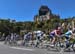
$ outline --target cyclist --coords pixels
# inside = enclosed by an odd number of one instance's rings
[[[66,43],[66,47],[67,49],[70,45],[69,41],[73,36],[73,32],[72,28],[68,28],[70,29],[65,33]]]
[[[55,27],[57,28],[53,30],[50,34],[50,38],[52,39],[51,44],[51,46],[54,46],[54,44],[57,36],[58,38],[61,34],[61,27]]]

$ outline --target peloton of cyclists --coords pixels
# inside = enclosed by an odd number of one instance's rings
[[[61,27],[57,26],[59,27],[57,27],[52,31],[50,32],[49,36],[51,40],[51,45],[49,46],[54,46],[54,44],[57,38],[55,37],[59,37],[62,36]],[[64,36],[66,40],[66,48],[67,48],[72,44],[69,43],[69,39],[72,39],[74,35],[75,30],[70,27],[66,33],[65,32]]]

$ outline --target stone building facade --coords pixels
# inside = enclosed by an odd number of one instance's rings
[[[35,22],[38,21],[44,21],[48,20],[52,18],[60,18],[60,16],[52,13],[52,12],[48,7],[43,5],[43,6],[40,7],[39,12],[38,14],[34,16],[34,20]]]

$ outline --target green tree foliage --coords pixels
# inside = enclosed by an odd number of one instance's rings
[[[59,22],[60,24],[65,23],[67,27],[67,23],[70,23],[74,18],[73,19],[71,18],[64,19],[58,18],[51,18],[50,20],[38,22],[33,22],[29,21],[23,22],[16,22],[14,23],[9,20],[0,19],[0,32],[3,33],[8,34],[12,32],[20,33],[20,30],[26,30],[30,31],[35,30],[43,30],[44,31],[50,29],[54,29],[58,24],[59,26]],[[66,28],[65,31],[67,28],[66,26]]]

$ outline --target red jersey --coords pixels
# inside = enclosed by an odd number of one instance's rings
[[[56,31],[58,35],[61,35],[61,30],[58,30]]]

